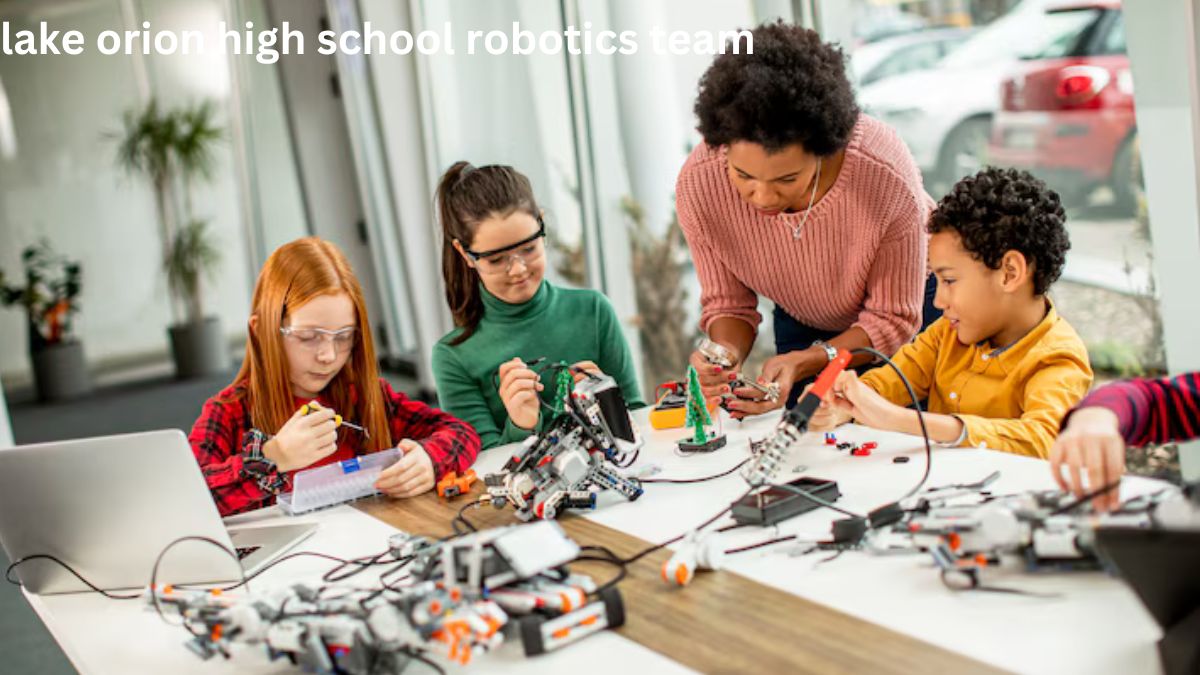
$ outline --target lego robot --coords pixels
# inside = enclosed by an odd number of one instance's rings
[[[642,441],[633,428],[620,389],[611,377],[593,375],[577,384],[560,415],[556,417],[542,434],[530,437],[499,472],[485,476],[485,483],[494,505],[500,508],[511,501],[519,519],[527,521],[535,518],[552,519],[568,508],[595,509],[598,492],[613,490],[632,502],[642,495],[643,490],[639,481],[625,475],[621,470],[635,460]]]
[[[436,652],[465,665],[474,653],[490,651],[502,644],[506,631],[521,638],[527,656],[553,650],[602,630],[624,624],[622,596],[615,587],[598,589],[590,577],[569,572],[564,566],[578,556],[581,549],[552,521],[482,531],[443,542],[401,533],[388,540],[391,555],[409,563],[413,584],[370,589],[334,584],[317,587],[301,584],[240,597],[215,590],[186,590],[165,586],[148,590],[148,600],[156,607],[176,610],[193,639],[187,645],[205,660],[217,655],[231,659],[233,643],[263,644],[272,660],[284,658],[305,671],[324,674],[399,675],[413,661],[427,661],[426,653]]]

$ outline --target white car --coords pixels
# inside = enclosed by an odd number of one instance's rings
[[[931,193],[942,191],[961,177],[975,172],[984,164],[993,115],[1000,107],[1001,81],[1021,55],[1043,44],[1047,28],[1043,11],[1048,0],[1024,0],[1007,14],[982,29],[953,50],[932,69],[912,72],[885,79],[861,88],[859,102],[865,112],[893,127],[909,147]]]
[[[860,88],[890,77],[933,67],[943,58],[972,34],[971,29],[951,28],[939,28],[921,31],[884,39],[856,48],[851,56],[850,69],[856,84]]]

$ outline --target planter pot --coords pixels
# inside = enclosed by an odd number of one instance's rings
[[[31,352],[36,390],[40,401],[47,402],[66,400],[84,395],[91,391],[91,382],[86,366],[82,343],[75,341],[43,346]]]
[[[219,319],[215,317],[207,317],[201,322],[170,326],[169,332],[172,354],[178,378],[183,379],[208,376],[222,373],[229,369],[230,365],[229,353],[221,327]]]

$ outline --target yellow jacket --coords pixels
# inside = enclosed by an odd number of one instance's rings
[[[891,357],[910,381],[918,397],[928,400],[927,409],[933,413],[957,415],[966,425],[966,442],[970,445],[1043,458],[1047,458],[1063,416],[1088,393],[1093,376],[1085,346],[1073,328],[1050,305],[1046,316],[1033,330],[1003,352],[988,344],[963,345],[946,319],[939,319]],[[912,401],[899,377],[886,364],[863,375],[862,380],[894,404],[906,406]]]

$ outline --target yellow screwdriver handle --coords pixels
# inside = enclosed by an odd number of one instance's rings
[[[302,415],[307,415],[318,410],[322,409],[322,407],[314,401],[314,402],[307,403],[302,406],[301,411]],[[335,424],[335,428],[341,426],[343,422],[343,419],[341,415],[335,413],[334,420]]]

